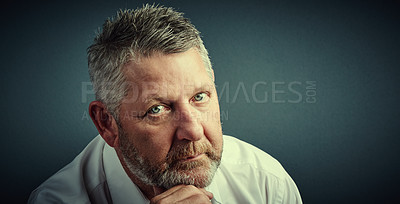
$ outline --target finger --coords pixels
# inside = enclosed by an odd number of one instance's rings
[[[204,199],[209,201],[211,200],[213,196],[212,193],[200,188],[198,188],[192,185],[185,185],[170,194],[170,196],[165,199],[169,200],[171,198],[175,198],[170,201],[181,201],[189,199],[193,197],[194,196],[198,198],[203,198],[200,200],[204,200]],[[178,200],[174,200],[177,198],[179,198]]]
[[[157,187],[153,187],[153,191],[159,195],[157,195],[151,199],[151,203],[156,203],[162,200],[166,202],[166,203],[183,201],[194,200],[198,199],[198,201],[203,201],[201,202],[207,201],[209,202],[213,197],[212,193],[201,188],[198,188],[192,185],[180,185],[170,188],[172,189],[165,190],[161,188]]]
[[[185,203],[183,204],[207,204],[205,203],[211,204],[212,202],[205,194],[201,193],[200,194],[196,194],[189,197],[184,200],[178,201],[177,203],[181,204]]]
[[[178,185],[166,190],[166,189],[154,186],[153,185],[154,196],[151,200],[153,201],[151,202],[156,202],[164,198],[169,196],[180,189],[184,187],[186,185]]]
[[[210,192],[202,188],[199,189],[211,200],[213,198],[213,194]]]

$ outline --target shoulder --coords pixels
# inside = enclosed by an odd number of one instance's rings
[[[278,178],[286,178],[286,172],[282,166],[279,161],[274,158],[269,154],[258,148],[248,143],[231,136],[225,135],[223,136],[224,140],[223,163],[230,165],[246,165],[259,171],[267,173]]]
[[[267,153],[256,147],[250,144],[230,136],[224,135],[224,144],[223,153],[219,170],[216,175],[215,179],[219,186],[225,186],[220,191],[221,194],[225,194],[223,200],[227,203],[302,203],[300,195],[295,183],[280,163],[280,162]]]
[[[28,203],[78,203],[90,203],[91,194],[101,189],[104,189],[105,182],[105,178],[102,166],[102,154],[105,143],[103,139],[99,136],[98,136],[93,139],[77,157],[70,163],[49,178],[31,193]]]

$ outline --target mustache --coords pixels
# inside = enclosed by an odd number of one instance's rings
[[[186,159],[189,157],[198,156],[196,155],[204,154],[210,158],[212,160],[217,160],[218,156],[216,152],[213,147],[208,143],[192,142],[184,144],[175,147],[167,154],[166,161],[167,164],[171,164],[180,160]]]

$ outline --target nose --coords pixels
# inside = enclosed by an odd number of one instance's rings
[[[184,140],[195,141],[199,140],[203,137],[204,133],[203,130],[204,132],[201,122],[201,113],[189,104],[184,104],[181,110],[177,111],[176,114],[177,117],[175,118],[176,122],[177,129],[176,130],[176,138],[179,140]]]

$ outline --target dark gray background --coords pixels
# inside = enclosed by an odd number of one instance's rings
[[[224,114],[223,127],[225,133],[233,135],[262,149],[279,160],[296,182],[305,203],[390,203],[399,202],[399,132],[399,64],[400,60],[399,1],[300,1],[296,2],[275,0],[271,1],[234,1],[212,2],[166,1],[161,4],[174,7],[185,13],[202,33],[215,70],[217,89],[221,95],[221,110]],[[2,181],[1,200],[13,203],[24,203],[33,189],[73,159],[97,133],[93,124],[86,116],[88,104],[94,95],[82,95],[82,86],[89,82],[86,58],[86,48],[90,45],[96,29],[119,8],[136,8],[144,2],[122,0],[97,2],[45,1],[32,3],[15,1],[2,2],[1,23],[1,107],[4,113],[1,118],[2,145],[1,152],[2,165],[1,172]],[[316,87],[308,86],[306,81],[315,81]],[[266,93],[268,97],[266,101],[261,102]],[[312,98],[317,103],[309,103]]]

